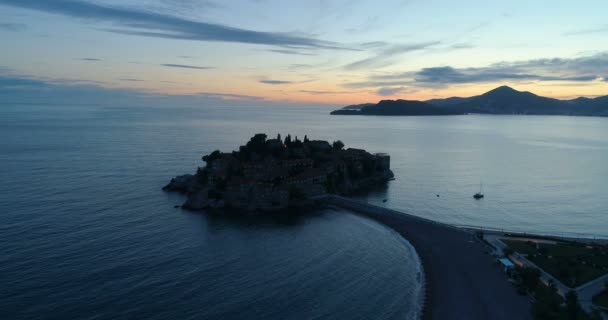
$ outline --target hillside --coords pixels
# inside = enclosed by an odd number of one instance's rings
[[[426,101],[406,100],[383,100],[374,105],[367,104],[359,110],[347,109],[341,109],[331,112],[332,115],[454,115],[474,113],[491,114],[518,114],[541,115],[564,115],[587,116],[608,116],[608,95],[596,98],[580,98],[569,100],[562,100],[540,96],[530,92],[519,91],[507,86],[502,86],[477,96],[469,97],[452,97],[444,99],[434,99]]]

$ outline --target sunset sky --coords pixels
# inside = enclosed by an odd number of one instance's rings
[[[236,0],[228,1],[177,0],[0,0],[0,36],[2,40],[0,55],[0,102],[26,102],[38,99],[53,102],[69,101],[80,102],[133,101],[149,99],[189,104],[204,103],[282,103],[339,105],[400,98],[415,99],[477,95],[502,84],[556,98],[607,95],[608,89],[608,1],[420,1],[340,1],[336,0],[314,1]]]

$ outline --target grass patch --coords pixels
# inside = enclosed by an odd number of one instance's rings
[[[574,291],[569,292],[564,300],[558,293],[554,285],[546,286],[540,280],[541,273],[538,269],[529,267],[515,267],[513,274],[513,278],[520,294],[528,294],[534,297],[531,313],[534,320],[590,320],[590,317],[583,311],[578,303],[578,297]]]
[[[528,259],[533,262],[539,267],[552,275],[568,286],[574,288],[608,273],[608,246],[597,246],[589,247],[585,244],[565,243],[561,243],[551,244],[517,240],[501,240],[511,249],[516,252],[528,255]]]

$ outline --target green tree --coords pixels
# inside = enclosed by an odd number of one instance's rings
[[[530,267],[518,267],[516,271],[519,276],[521,284],[527,291],[534,292],[539,287],[540,281],[540,277],[541,273],[538,269]]]

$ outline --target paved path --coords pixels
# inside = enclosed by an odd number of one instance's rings
[[[581,307],[585,310],[589,312],[593,309],[592,298],[601,292],[606,289],[606,284],[608,281],[608,274],[605,275],[578,287],[576,289]],[[608,319],[608,315],[604,315],[604,319]]]
[[[376,220],[396,230],[414,246],[423,263],[427,283],[426,290],[428,302],[425,318],[433,319],[508,320],[516,319],[521,320],[530,319],[530,303],[527,297],[518,295],[500,267],[490,255],[486,253],[487,247],[475,238],[473,234],[458,228],[388,209],[340,197],[332,197],[329,201],[335,205],[349,209]]]

